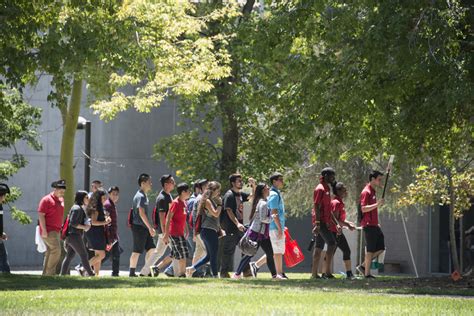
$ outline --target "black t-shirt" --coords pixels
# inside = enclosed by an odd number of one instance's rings
[[[241,223],[243,223],[243,203],[248,201],[249,194],[243,192],[237,193],[229,189],[225,194],[223,198],[223,208],[220,217],[220,223],[223,230],[228,234],[239,232],[237,226],[232,222],[227,213],[227,209],[231,209],[237,219]]]
[[[167,193],[162,190],[157,197],[156,202],[156,211],[154,221],[155,225],[156,233],[161,234],[163,233],[161,227],[161,225],[159,215],[160,211],[161,212],[165,213],[165,217],[166,216],[169,210],[170,204],[172,203],[173,199],[171,195]]]

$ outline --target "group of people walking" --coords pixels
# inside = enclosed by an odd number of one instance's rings
[[[266,263],[273,279],[288,279],[283,270],[283,258],[285,251],[285,224],[286,220],[284,200],[281,191],[284,185],[284,176],[277,171],[269,177],[269,184],[249,178],[248,183],[252,189],[250,193],[243,192],[244,181],[240,174],[229,175],[229,189],[221,196],[221,183],[205,179],[196,180],[192,186],[185,183],[176,184],[172,175],[166,174],[160,178],[161,189],[152,207],[148,198],[153,186],[151,175],[143,173],[138,176],[138,189],[133,198],[127,221],[134,242],[129,263],[129,276],[157,276],[161,271],[170,276],[183,277],[195,277],[204,276],[239,279],[246,276],[256,277],[259,268]],[[69,274],[71,262],[77,253],[82,263],[75,268],[83,275],[98,276],[103,262],[110,258],[112,262],[112,276],[118,276],[122,250],[118,233],[117,212],[116,206],[120,191],[116,185],[105,190],[100,180],[93,181],[90,192],[80,190],[75,193],[74,203],[64,222],[64,194],[67,186],[64,180],[52,182],[53,191],[41,199],[38,209],[38,227],[40,236],[46,247],[43,268],[43,275]],[[324,168],[321,173],[320,182],[313,191],[312,232],[315,243],[313,254],[312,278],[334,278],[331,270],[333,257],[337,247],[341,249],[348,279],[353,277],[349,246],[343,232],[344,227],[355,231],[355,224],[347,220],[344,202],[347,192],[345,185],[335,180],[335,171],[331,168]],[[371,260],[385,251],[384,238],[378,222],[378,207],[384,204],[383,200],[376,201],[375,188],[381,185],[382,173],[374,170],[369,177],[369,182],[360,195],[361,226],[365,233],[366,247],[365,263],[356,268],[369,279]],[[236,247],[244,236],[262,248],[265,254],[256,261],[252,261],[252,256],[243,254],[236,270],[233,265]],[[0,241],[0,269],[9,271],[6,250],[2,241],[6,239],[3,229],[3,211],[0,216],[0,225],[2,237]],[[7,184],[0,184],[0,208],[9,190]],[[244,203],[250,203],[249,225],[244,225]],[[321,276],[318,272],[325,244],[327,245]],[[141,254],[145,254],[145,263],[141,270],[136,269]],[[65,256],[61,262],[61,239],[64,240]],[[186,267],[188,258],[191,263]],[[174,190],[178,194],[173,198]]]

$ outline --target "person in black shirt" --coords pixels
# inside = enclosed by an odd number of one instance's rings
[[[8,254],[4,243],[7,239],[7,235],[3,232],[3,209],[2,205],[6,198],[6,194],[10,194],[9,186],[3,183],[0,183],[0,273],[5,273],[10,274],[10,267],[8,261]]]
[[[166,218],[170,206],[173,200],[171,193],[175,187],[175,181],[171,174],[165,174],[159,179],[162,186],[162,189],[156,199],[156,206],[153,215],[153,220],[155,229],[158,236],[155,250],[146,261],[145,265],[140,272],[140,274],[146,276],[153,272],[153,276],[157,276],[161,268],[167,266],[172,262],[172,258],[168,256],[161,262],[157,265],[155,265],[160,258],[164,255],[168,247],[163,241]]]
[[[248,202],[251,195],[241,191],[243,186],[242,176],[239,174],[232,174],[229,178],[231,189],[226,192],[223,198],[223,211],[221,212],[220,219],[221,228],[226,232],[225,236],[220,239],[219,246],[220,272],[221,278],[229,278],[230,274],[229,273],[234,271],[233,266],[235,249],[245,230],[243,223],[243,203]],[[255,185],[255,181],[250,177],[249,182],[253,188]],[[248,265],[244,270],[249,271]]]
[[[85,212],[85,208],[89,205],[89,199],[88,192],[80,190],[76,192],[75,199],[75,203],[72,207],[68,215],[69,220],[65,242],[66,255],[62,263],[60,275],[70,275],[69,266],[76,253],[80,256],[82,265],[89,276],[94,276],[94,274],[89,263],[88,254],[83,239],[84,232],[87,232],[91,227]]]

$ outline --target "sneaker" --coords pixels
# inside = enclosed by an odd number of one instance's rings
[[[234,279],[242,279],[242,275],[240,274],[238,275],[234,273],[231,278]]]
[[[185,271],[186,277],[190,278],[194,276],[192,275],[197,271],[192,267],[186,267],[186,273]]]
[[[321,279],[321,275],[320,277],[317,273],[316,275],[311,275],[310,279]]]
[[[141,274],[140,272],[139,276],[142,277],[151,277],[152,276],[150,272],[148,275]]]
[[[330,274],[323,273],[321,276],[322,279],[333,279],[335,278],[334,275]]]
[[[150,266],[150,270],[152,278],[153,277],[158,277],[160,272],[157,266]]]
[[[221,271],[220,276],[220,278],[230,278],[230,274],[227,272],[222,273]]]
[[[135,274],[129,274],[129,277],[139,277]]]
[[[370,275],[366,275],[365,278],[368,279],[375,279],[376,277],[372,275],[368,274]]]
[[[164,274],[169,277],[174,277],[174,271],[172,266],[169,266],[169,267],[165,269]]]
[[[353,280],[355,279],[355,277],[352,272],[353,271],[348,271],[346,274],[346,279]]]
[[[288,280],[289,278],[285,275],[287,274],[283,273],[281,275],[283,278],[284,279]]]
[[[75,270],[82,276],[84,276],[85,272],[85,271],[82,266],[81,264],[77,264],[79,265],[75,266]]]
[[[112,273],[111,276],[114,277],[119,277],[119,274],[117,273]]]
[[[364,276],[365,274],[365,269],[364,265],[361,264],[357,266],[356,269],[360,275]]]
[[[250,269],[252,276],[252,277],[256,278],[257,276],[258,271],[259,269],[255,262],[250,262]]]
[[[274,280],[285,280],[285,278],[281,275],[277,274],[279,275],[277,275],[271,278]]]

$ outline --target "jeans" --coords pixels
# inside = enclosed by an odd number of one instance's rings
[[[213,277],[218,275],[217,267],[218,245],[218,233],[212,229],[202,228],[200,234],[202,240],[203,240],[206,250],[206,256],[199,260],[193,267],[196,271],[202,266],[208,262],[210,262]]]
[[[0,272],[6,273],[10,273],[10,268],[8,260],[8,254],[5,245],[3,241],[0,241]]]

